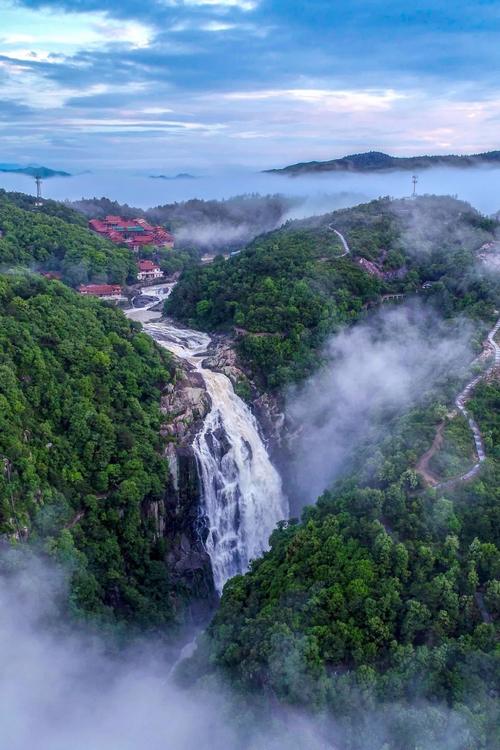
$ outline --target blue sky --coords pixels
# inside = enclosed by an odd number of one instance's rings
[[[275,0],[0,0],[0,161],[33,161],[73,169],[121,167],[165,171],[209,169],[222,165],[276,166],[306,159],[324,159],[373,148],[401,155],[417,153],[474,152],[499,147],[500,95],[498,80],[500,9],[498,0],[473,2],[425,0],[414,5],[396,0],[310,0],[302,2]]]

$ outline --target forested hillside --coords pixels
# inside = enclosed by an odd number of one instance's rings
[[[376,300],[381,285],[340,255],[339,243],[332,233],[325,233],[320,239],[302,231],[288,231],[264,237],[256,241],[240,255],[228,261],[219,258],[207,268],[195,267],[186,272],[166,307],[167,311],[196,327],[228,330],[231,324],[240,330],[242,335],[241,350],[247,360],[262,376],[266,386],[278,386],[304,375],[317,365],[316,351],[328,332],[345,323],[354,322],[368,301]]]
[[[297,520],[283,523],[271,536],[271,551],[252,563],[250,573],[227,582],[219,609],[192,661],[184,666],[184,680],[226,678],[246,698],[272,705],[274,700],[333,719],[341,747],[364,750],[368,747],[414,748],[447,746],[456,726],[461,733],[455,747],[494,750],[500,743],[498,623],[500,615],[500,456],[498,447],[500,386],[495,372],[478,385],[468,406],[483,434],[487,458],[471,481],[459,480],[476,459],[469,428],[459,414],[453,414],[453,400],[460,387],[446,374],[403,411],[379,406],[343,467],[341,477]],[[271,357],[258,360],[247,342],[263,338],[261,331],[281,332],[280,341],[291,341],[285,315],[286,291],[292,301],[297,278],[305,287],[302,303],[296,305],[297,320],[311,332],[310,305],[319,298],[325,305],[338,306],[338,287],[324,280],[359,275],[371,283],[372,297],[358,295],[357,303],[396,293],[422,326],[442,325],[466,336],[468,317],[477,342],[499,314],[500,280],[478,259],[477,250],[495,236],[496,225],[459,200],[429,197],[414,201],[382,200],[290,226],[255,242],[237,258],[186,274],[167,309],[208,328],[244,327],[240,350],[263,379],[281,372],[285,380],[302,375],[313,362],[323,338],[342,321],[329,316],[315,338],[306,340],[310,359],[305,368],[297,345],[289,350],[289,370],[279,371]],[[445,436],[432,468],[442,480],[457,476],[456,481],[431,488],[416,470],[417,461],[432,443],[441,423]],[[341,259],[330,223],[345,235],[352,252]],[[365,313],[372,326],[366,344],[376,339],[378,316],[360,308],[352,315],[351,320]],[[329,415],[318,415],[318,431]],[[432,357],[419,343],[421,357]],[[290,462],[297,461],[292,442]],[[330,400],[343,397],[332,390]]]
[[[477,386],[467,407],[480,426],[487,458],[473,479],[431,488],[416,468],[442,426],[443,443],[430,468],[444,480],[462,475],[476,459],[467,420],[453,412],[453,400],[467,374],[440,370],[436,362],[434,375],[405,409],[378,402],[365,433],[345,460],[341,475],[299,519],[283,523],[272,534],[270,551],[251,564],[250,573],[227,581],[219,608],[194,658],[180,667],[186,682],[228,681],[245,706],[242,724],[253,721],[250,704],[290,706],[334,720],[340,743],[350,750],[430,748],[461,731],[459,750],[496,750],[500,743],[498,624],[500,613],[500,384],[493,369]],[[0,470],[0,536],[7,543],[25,542],[60,562],[70,574],[70,607],[75,616],[165,634],[181,619],[192,590],[172,561],[170,529],[157,530],[169,480],[161,427],[160,398],[176,378],[171,358],[117,309],[25,270],[0,275]],[[478,248],[494,239],[497,225],[461,201],[427,196],[416,201],[382,200],[290,225],[257,239],[236,257],[186,269],[166,309],[197,328],[234,332],[246,363],[264,386],[278,389],[313,372],[321,363],[328,334],[351,327],[370,330],[359,347],[391,337],[378,312],[385,295],[397,294],[421,329],[416,346],[438,347],[440,336],[448,335],[451,348],[470,330],[475,351],[500,310],[500,281],[477,255]],[[77,225],[21,206],[24,199],[0,196],[0,251],[11,257],[8,266],[60,263],[68,282],[81,263],[112,272],[121,251],[102,242]],[[334,227],[343,233],[351,249],[347,255]],[[333,389],[326,394],[334,402],[339,394]]]
[[[453,725],[461,727],[459,748],[498,748],[500,739],[498,624],[500,616],[500,471],[498,443],[500,384],[496,381],[480,387],[470,405],[488,442],[489,458],[475,482],[459,483],[442,490],[425,490],[414,471],[414,460],[428,440],[435,418],[433,405],[414,410],[390,424],[390,436],[360,456],[360,469],[336,485],[304,511],[301,522],[284,523],[271,537],[271,551],[253,563],[249,574],[232,579],[225,587],[220,608],[194,661],[186,669],[186,675],[222,674],[246,694],[279,701],[314,712],[328,711],[349,748],[363,750],[367,747],[414,748],[447,745]]]
[[[327,334],[360,317],[368,307],[381,301],[383,293],[417,294],[423,299],[429,299],[447,316],[460,310],[479,317],[489,313],[498,288],[496,279],[480,269],[475,252],[485,242],[493,239],[497,222],[485,218],[466,203],[451,198],[430,196],[411,201],[383,199],[309,220],[289,223],[279,230],[258,238],[238,255],[227,260],[219,259],[209,266],[190,269],[183,276],[166,305],[167,312],[194,326],[210,330],[232,330],[239,334],[240,351],[247,363],[267,387],[275,387],[303,377],[317,365],[320,349]],[[340,257],[343,249],[331,226],[343,233],[351,250],[351,255]]]
[[[8,199],[8,201],[17,207],[27,211],[31,211],[58,218],[72,224],[87,228],[87,220],[82,214],[73,208],[67,203],[62,202],[45,198],[40,203],[35,196],[24,193],[0,190],[0,195]]]
[[[144,625],[158,625],[173,620],[182,606],[180,589],[170,583],[164,557],[164,541],[155,536],[152,522],[146,520],[148,505],[163,498],[167,479],[167,462],[162,458],[160,396],[174,369],[168,356],[135,324],[128,322],[121,312],[94,299],[80,297],[59,282],[48,282],[34,274],[0,276],[0,459],[4,470],[0,474],[0,535],[29,541],[67,565],[72,572],[71,596],[74,609],[109,619],[124,620]]]
[[[104,198],[83,199],[70,204],[78,211],[89,218],[102,217],[108,214],[116,214],[129,218],[143,216],[153,223],[163,224],[176,235],[176,247],[184,249],[208,251],[218,250],[222,252],[243,247],[258,234],[272,230],[283,222],[288,212],[303,200],[282,195],[245,194],[222,200],[210,200],[194,199],[156,206],[145,210],[139,209]]]
[[[40,210],[35,210],[31,200],[19,194],[0,193],[0,266],[5,270],[17,266],[27,267],[31,269],[60,272],[64,281],[72,286],[91,281],[124,283],[135,278],[136,269],[133,255],[128,249],[117,246],[96,236],[82,226],[81,217],[74,211],[54,202],[49,202]]]

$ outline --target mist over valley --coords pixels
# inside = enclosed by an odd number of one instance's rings
[[[492,2],[373,3],[366,0],[282,3],[278,0],[4,0],[0,6],[0,750],[500,750],[500,166],[499,15]]]

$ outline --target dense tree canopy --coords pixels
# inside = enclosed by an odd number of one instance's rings
[[[169,584],[162,541],[157,540],[144,512],[151,503],[164,497],[168,463],[162,458],[160,400],[161,390],[171,377],[172,367],[169,357],[119,311],[94,299],[82,298],[59,282],[48,282],[35,275],[0,276],[0,461],[0,533],[11,537],[28,538],[73,567],[72,595],[75,607],[82,610],[150,624],[171,620],[175,613],[174,587]]]
[[[346,460],[343,476],[297,519],[281,525],[272,535],[270,552],[252,563],[250,572],[227,582],[219,609],[193,661],[184,665],[185,675],[210,682],[213,674],[224,675],[246,698],[251,694],[334,717],[350,750],[417,750],[445,740],[451,727],[458,727],[456,750],[496,750],[500,743],[498,624],[500,616],[500,384],[494,376],[477,386],[469,405],[483,433],[487,458],[474,480],[431,489],[414,468],[442,424],[444,443],[429,467],[442,479],[456,476],[476,461],[470,431],[462,417],[448,414],[458,385],[445,376],[406,412],[380,409],[377,417],[386,429],[369,431],[353,457]],[[162,628],[176,619],[185,592],[165,565],[167,540],[157,538],[149,511],[163,496],[168,473],[160,433],[159,395],[173,373],[170,358],[118,310],[92,299],[81,298],[65,286],[26,272],[0,276],[0,534],[11,540],[28,539],[70,567],[73,610],[106,619]],[[475,320],[479,339],[500,303],[499,279],[477,261],[477,248],[494,237],[495,224],[458,200],[425,197],[416,201],[379,201],[285,227],[256,240],[235,258],[186,270],[166,309],[194,326],[237,332],[241,352],[263,384],[276,388],[303,377],[317,366],[327,334],[360,319],[388,292],[416,295],[458,326],[464,314]],[[121,249],[103,243],[78,226],[21,206],[0,195],[0,257],[7,263],[61,268],[71,284],[82,263],[89,274],[129,272]],[[353,252],[347,257],[330,227],[331,222],[344,233]],[[375,264],[378,273],[370,273],[360,259]]]
[[[221,257],[209,266],[192,268],[186,272],[166,305],[167,311],[193,326],[211,330],[233,330],[238,334],[240,351],[249,366],[267,387],[275,387],[303,377],[317,367],[325,337],[343,325],[353,323],[369,305],[380,303],[382,293],[418,294],[420,298],[431,301],[446,316],[461,311],[479,318],[488,315],[499,291],[499,280],[477,266],[476,251],[485,241],[493,239],[496,222],[483,217],[467,204],[451,198],[430,196],[411,201],[383,199],[316,218],[287,224],[280,230],[258,238],[242,252],[226,261]],[[338,228],[345,236],[351,249],[350,256],[339,257],[343,249],[331,226]],[[364,260],[375,264],[370,271],[363,264]]]
[[[195,267],[185,273],[167,305],[167,310],[195,326],[207,329],[236,327],[241,334],[241,350],[247,360],[268,386],[274,387],[303,376],[317,365],[317,349],[327,334],[341,324],[354,322],[367,302],[376,299],[381,284],[344,258],[338,258],[342,251],[333,232],[324,231],[319,238],[311,233],[286,231],[271,234],[256,240],[241,254],[225,262],[221,257],[208,267]]]
[[[443,443],[429,467],[442,480],[465,473],[476,459],[469,427],[460,415],[448,416],[458,384],[444,383],[405,414],[379,413],[385,429],[368,436],[344,466],[345,475],[312,506],[305,509],[300,521],[285,523],[272,534],[270,551],[252,564],[250,572],[227,582],[219,609],[192,662],[184,667],[185,677],[209,679],[212,672],[224,676],[246,696],[250,694],[334,716],[347,748],[364,750],[368,747],[413,750],[418,747],[446,747],[454,720],[462,729],[455,746],[461,750],[494,749],[500,744],[500,664],[498,652],[500,605],[500,467],[498,451],[500,384],[492,378],[478,386],[469,405],[484,435],[488,457],[477,478],[430,490],[415,469],[417,459],[430,447],[439,425],[443,423]],[[374,293],[400,292],[432,305],[452,325],[463,325],[463,314],[472,318],[479,335],[493,319],[500,297],[499,280],[476,258],[479,247],[493,239],[496,225],[460,201],[427,197],[414,202],[382,200],[291,226],[258,241],[236,258],[185,276],[168,308],[186,319],[213,329],[239,325],[235,313],[245,315],[246,330],[284,332],[284,295],[266,279],[284,257],[279,272],[291,297],[298,275],[291,249],[323,256],[331,221],[348,239],[352,254],[333,263],[336,274],[351,267],[360,272],[359,258],[375,263],[379,273],[367,277],[378,282]],[[252,304],[264,285],[269,292],[256,328],[252,329]],[[268,367],[272,358],[257,359],[246,347],[249,334],[245,333],[240,347],[255,369]],[[298,314],[306,322],[314,298],[310,287]],[[260,245],[267,246],[266,265],[259,263]],[[330,302],[338,290],[333,284],[322,299]],[[316,352],[322,335],[308,345]],[[329,318],[324,333],[339,323]],[[282,379],[294,377],[289,369]]]
[[[438,706],[448,706],[464,729],[456,748],[493,750],[499,745],[500,707],[500,663],[498,649],[500,606],[500,469],[495,437],[500,425],[498,406],[500,385],[492,383],[480,387],[471,405],[493,449],[478,479],[439,490],[425,490],[413,469],[413,462],[428,440],[434,412],[428,407],[416,410],[393,423],[390,436],[364,455],[363,469],[348,476],[304,511],[301,522],[286,523],[271,536],[271,550],[252,564],[251,573],[231,579],[224,589],[221,605],[193,664],[186,670],[198,676],[216,668],[245,693],[278,697],[282,701],[314,711],[329,711],[348,734],[348,747],[363,750],[368,746],[413,750],[427,731],[432,746],[446,747],[449,717],[442,716],[439,726],[432,726]]]
[[[122,284],[135,279],[136,269],[134,257],[130,250],[115,245],[98,237],[76,222],[68,224],[65,206],[59,210],[41,211],[37,209],[20,207],[24,202],[15,196],[12,200],[7,193],[0,193],[0,264],[4,270],[17,266],[24,266],[34,270],[57,271],[61,273],[64,281],[73,286],[88,282],[114,282]],[[76,213],[68,209],[71,215]]]
[[[69,204],[58,201],[45,198],[40,202],[34,196],[23,193],[9,191],[9,192],[0,189],[0,195],[7,199],[18,208],[58,218],[68,223],[77,225],[84,228],[87,228],[87,219],[78,211]]]

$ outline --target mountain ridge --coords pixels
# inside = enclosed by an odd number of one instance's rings
[[[265,173],[280,174],[286,174],[290,176],[299,176],[303,174],[331,172],[367,172],[390,171],[399,169],[408,170],[426,169],[434,166],[471,167],[483,164],[500,164],[500,149],[471,155],[426,155],[410,157],[397,157],[378,151],[371,151],[349,155],[336,159],[321,161],[300,162],[281,168],[264,170]]]
[[[39,177],[43,179],[48,179],[54,177],[68,177],[73,176],[69,173],[61,170],[54,170],[45,166],[31,165],[22,166],[24,165],[5,163],[0,163],[0,173],[22,174],[33,177]]]

